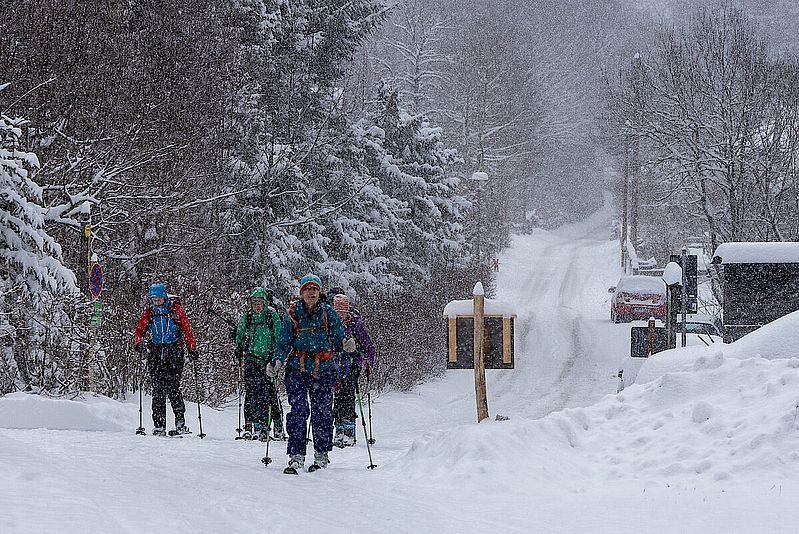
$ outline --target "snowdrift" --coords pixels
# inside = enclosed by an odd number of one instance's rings
[[[530,484],[591,479],[609,480],[631,478],[647,481],[678,480],[688,475],[712,482],[734,478],[763,481],[764,476],[780,480],[797,478],[799,452],[799,361],[796,357],[799,344],[799,311],[770,324],[731,345],[687,348],[663,352],[645,363],[637,383],[617,395],[610,395],[591,407],[564,410],[537,420],[524,419],[501,422],[491,421],[426,436],[397,461],[398,467],[434,476],[454,476],[464,481],[490,471],[498,472],[504,480],[527,480]],[[641,385],[643,376],[650,378]]]
[[[73,430],[96,431],[129,431],[133,422],[138,420],[138,405],[121,402],[103,396],[88,394],[85,399],[52,398],[28,393],[13,393],[0,398],[0,428],[27,429]]]

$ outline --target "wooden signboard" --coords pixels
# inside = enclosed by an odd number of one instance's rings
[[[485,333],[484,338],[484,360],[486,369],[514,369],[513,339],[514,333],[514,317],[506,317],[486,314],[484,322]],[[474,369],[474,354],[473,350],[474,338],[474,319],[470,316],[447,317],[448,325],[448,369]]]

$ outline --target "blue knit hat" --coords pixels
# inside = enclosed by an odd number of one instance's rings
[[[300,293],[302,293],[307,287],[314,286],[321,292],[322,286],[321,279],[317,276],[309,273],[304,276],[300,281]]]
[[[155,283],[150,286],[149,291],[149,298],[155,297],[159,297],[167,299],[168,295],[166,289],[165,284],[161,283]]]

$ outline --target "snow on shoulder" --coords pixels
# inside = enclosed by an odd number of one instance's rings
[[[719,245],[714,254],[714,262],[725,264],[777,263],[799,263],[799,243],[795,242],[730,242]]]
[[[702,480],[710,484],[770,480],[799,480],[799,445],[797,391],[799,385],[799,311],[774,322],[732,344],[671,350],[649,357],[646,366],[674,358],[682,363],[644,384],[636,383],[617,395],[609,395],[593,406],[563,410],[535,420],[511,416],[511,421],[483,423],[425,435],[398,462],[397,468],[464,481],[490,471],[507,485],[515,481],[526,484],[582,484],[586,481],[634,479],[653,484]],[[521,450],[525,451],[523,462],[508,462]]]
[[[88,394],[83,400],[73,400],[62,398],[50,398],[42,395],[19,392],[0,397],[0,428],[15,429],[34,429],[39,428],[55,430],[110,431],[130,431],[130,421],[135,421],[138,415],[136,406],[124,403],[99,395]],[[127,421],[127,426],[119,423]]]

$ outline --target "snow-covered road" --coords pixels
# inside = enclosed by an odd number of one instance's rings
[[[498,278],[498,298],[513,303],[518,312],[516,327],[516,369],[512,371],[492,371],[489,378],[490,396],[498,413],[536,418],[570,407],[592,404],[607,394],[616,392],[616,375],[628,345],[629,327],[614,325],[608,321],[609,300],[608,287],[617,283],[619,270],[618,245],[609,239],[611,211],[607,203],[605,208],[584,222],[562,228],[555,232],[537,231],[530,235],[514,237],[513,244],[500,258],[501,269]]]
[[[608,206],[586,221],[555,231],[516,237],[501,258],[497,298],[513,303],[517,309],[515,369],[487,372],[489,413],[510,416],[510,420],[477,423],[472,371],[453,371],[408,393],[388,392],[375,399],[373,461],[379,466],[371,471],[363,436],[356,447],[333,451],[328,470],[284,476],[285,443],[271,445],[272,465],[263,467],[264,444],[231,440],[238,422],[236,408],[218,411],[203,407],[205,439],[140,437],[132,433],[138,424],[138,397],[122,402],[91,396],[75,401],[17,393],[0,399],[0,533],[256,532],[261,533],[487,533],[792,532],[799,517],[794,504],[799,495],[799,445],[795,385],[799,383],[799,363],[794,359],[770,361],[750,356],[774,353],[789,359],[799,340],[782,336],[780,328],[733,346],[709,348],[694,368],[615,395],[617,367],[629,348],[629,326],[610,323],[607,288],[618,280],[618,246],[609,238],[610,210]],[[196,431],[196,404],[186,414]],[[799,313],[786,331],[799,331]]]

